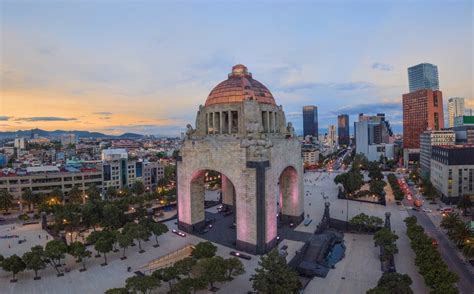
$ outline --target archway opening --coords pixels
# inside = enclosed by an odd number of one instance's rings
[[[236,229],[236,190],[234,185],[228,177],[218,171],[206,169],[198,171],[193,174],[190,185],[191,217],[193,221],[192,232],[193,233],[204,239],[227,246],[235,247],[237,236]]]
[[[278,214],[278,219],[280,224],[287,224],[291,226],[298,224],[301,220],[301,216],[298,215],[300,203],[299,202],[300,187],[297,170],[291,166],[287,166],[282,172],[279,178],[279,189]]]

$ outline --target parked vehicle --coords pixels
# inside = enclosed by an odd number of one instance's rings
[[[431,209],[427,208],[423,208],[423,210],[422,208],[423,212],[427,213],[431,213],[433,211]]]
[[[248,260],[252,259],[250,258],[252,257],[239,252],[231,251],[230,254],[231,255],[244,259]]]

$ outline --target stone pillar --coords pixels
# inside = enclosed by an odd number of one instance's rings
[[[207,113],[207,134],[208,134],[212,133],[210,131],[212,123],[212,121],[211,114],[213,113]]]
[[[230,111],[228,111],[228,133],[231,134],[232,132],[232,112]]]
[[[232,183],[225,175],[221,174],[222,187],[221,191],[222,195],[222,204],[227,207],[231,207],[234,206],[234,201],[235,191],[234,187]]]
[[[215,114],[216,113],[212,112],[212,120],[213,132],[211,133],[215,134],[216,132],[216,127],[215,122],[216,124],[215,119]]]
[[[178,219],[178,227],[182,230],[188,232],[200,231],[205,225],[204,195],[205,191],[204,182],[204,170],[195,175],[192,179],[183,172],[178,169]]]
[[[391,213],[389,212],[385,212],[385,225],[384,223],[385,228],[389,228],[387,229],[391,230],[391,224],[390,219]]]
[[[267,122],[267,132],[269,133],[271,132],[270,125],[270,111],[267,111],[266,113],[267,119],[266,124]]]
[[[224,134],[225,133],[224,128],[224,112],[219,112],[220,120],[220,130],[219,128],[220,134]]]

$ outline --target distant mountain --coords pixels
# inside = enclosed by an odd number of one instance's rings
[[[67,134],[75,134],[79,138],[118,138],[123,139],[127,138],[134,139],[138,139],[144,137],[143,135],[134,133],[125,133],[121,135],[117,136],[112,135],[108,135],[98,132],[81,131],[75,130],[69,131],[61,130],[49,131],[38,129],[34,129],[30,130],[20,130],[12,132],[0,132],[0,139],[3,139],[19,137],[26,137],[30,138],[37,134],[37,135],[41,137],[52,138],[58,138],[62,135]]]

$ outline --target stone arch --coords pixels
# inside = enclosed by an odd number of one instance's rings
[[[209,171],[214,171],[220,174],[222,183],[221,190],[223,202],[225,196],[229,206],[230,205],[235,206],[236,190],[232,180],[225,174],[216,168],[205,167],[203,168],[199,168],[190,173],[190,176],[185,186],[187,191],[182,191],[186,193],[178,193],[178,198],[181,195],[187,195],[189,206],[179,205],[178,208],[178,216],[180,228],[188,232],[194,232],[199,231],[205,227],[205,174]],[[182,220],[188,220],[184,224]],[[186,204],[183,200],[181,203]]]
[[[284,223],[289,223],[291,222],[296,224],[302,221],[304,217],[304,213],[302,213],[303,199],[299,199],[302,192],[301,189],[300,177],[298,174],[298,170],[293,166],[291,165],[284,168],[280,174],[278,182],[279,186],[279,204],[280,212],[279,210],[280,220]]]

